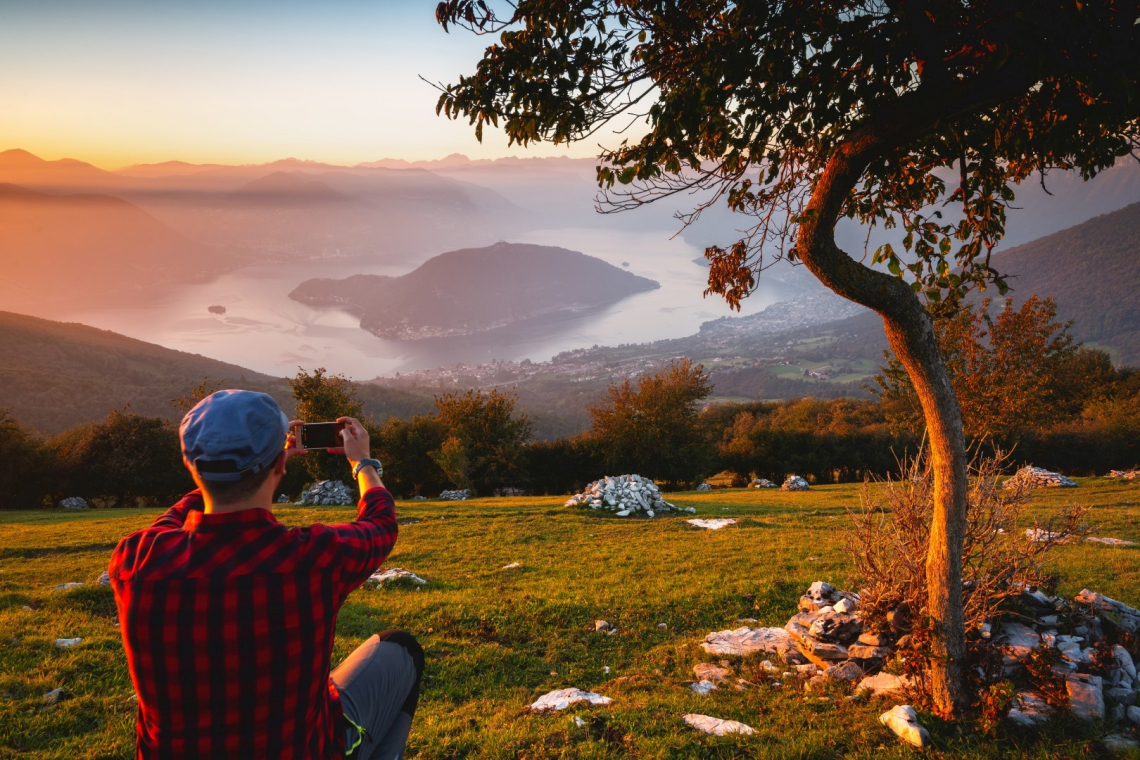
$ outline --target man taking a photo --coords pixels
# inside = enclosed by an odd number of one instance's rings
[[[330,661],[337,615],[347,596],[381,565],[396,541],[397,527],[393,498],[381,482],[381,463],[371,458],[368,433],[356,419],[344,417],[343,448],[329,450],[347,456],[361,491],[355,523],[288,528],[271,514],[273,499],[291,457],[304,454],[291,431],[302,423],[289,422],[270,395],[227,389],[205,398],[186,415],[179,427],[183,458],[198,487],[147,528],[124,538],[115,549],[109,570],[132,679],[138,696],[137,751],[138,758],[401,758],[417,703],[424,653],[411,634],[392,630],[372,636],[330,674]]]

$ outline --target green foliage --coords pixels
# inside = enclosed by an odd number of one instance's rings
[[[49,444],[53,451],[59,475],[54,484],[52,497],[78,496],[106,507],[167,506],[195,486],[183,464],[177,429],[169,422],[160,418],[140,416],[127,410],[114,410],[101,422],[77,426],[52,439]]]
[[[443,445],[447,437],[447,430],[440,421],[429,415],[416,415],[409,422],[390,417],[380,429],[378,438],[373,444],[374,451],[384,464],[384,481],[386,486],[396,494],[407,497],[420,495],[422,491],[435,492],[441,490],[445,483],[446,474],[431,455]]]
[[[28,428],[12,417],[10,410],[0,407],[0,510],[41,507],[46,492],[57,474],[54,470],[55,461],[51,450]]]
[[[695,365],[687,358],[670,363],[668,368],[642,375],[635,385],[628,380],[609,387],[605,402],[590,409],[592,420],[590,435],[603,454],[607,466],[613,472],[636,473],[672,484],[690,481],[709,471],[712,453],[700,430],[698,404],[710,395],[712,389],[702,365]]]
[[[222,389],[222,383],[218,382],[212,382],[207,376],[185,396],[180,397],[171,400],[171,406],[176,411],[184,415],[192,409],[200,402],[218,390]]]
[[[447,393],[436,397],[437,419],[449,433],[433,457],[456,487],[474,489],[477,494],[490,495],[499,487],[516,487],[525,480],[524,461],[524,447],[531,435],[531,426],[527,415],[515,414],[516,395],[493,389],[487,393],[471,390],[461,394]]]
[[[302,369],[288,381],[295,401],[297,418],[309,423],[334,421],[343,416],[353,417],[367,424],[363,406],[356,396],[356,386],[342,375],[328,375],[324,368],[317,368],[310,373]],[[307,454],[299,460],[314,480],[338,480],[351,484],[351,469],[343,454],[332,454],[322,451],[315,451]]]

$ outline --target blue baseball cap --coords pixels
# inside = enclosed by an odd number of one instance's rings
[[[284,448],[289,421],[275,400],[267,394],[242,390],[222,390],[212,394],[198,403],[184,417],[180,425],[181,450],[188,463],[202,479],[213,481],[237,481],[270,467]]]

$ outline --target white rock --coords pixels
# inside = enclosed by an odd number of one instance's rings
[[[576,726],[580,727],[584,727],[587,725],[585,720],[578,716],[573,716],[573,720]]]
[[[706,695],[712,691],[717,690],[717,686],[714,682],[707,680],[703,680],[698,682],[697,682],[690,685],[690,690],[699,695]]]
[[[521,563],[517,562],[513,562],[506,565],[501,569],[505,570],[509,570],[522,568]]]
[[[58,508],[65,509],[88,509],[89,506],[86,500],[80,497],[68,497],[61,500],[58,504]]]
[[[1047,720],[1052,710],[1044,700],[1031,692],[1021,692],[1016,695],[1014,706],[1009,710],[1008,719],[1013,722],[1023,726],[1034,726]]]
[[[97,581],[97,585],[103,586],[107,586],[111,585],[111,580],[109,574],[109,572],[105,570],[101,574]]]
[[[781,489],[787,491],[798,491],[809,490],[810,487],[808,482],[803,478],[793,474],[788,476],[784,483],[781,485]]]
[[[1042,543],[1046,542],[1063,543],[1067,543],[1071,538],[1059,532],[1052,532],[1045,529],[1035,528],[1027,528],[1025,532],[1027,540],[1031,543]]]
[[[1126,715],[1128,720],[1135,724],[1140,724],[1140,707],[1134,705],[1126,707]]]
[[[759,663],[760,668],[766,672],[771,673],[775,673],[779,671],[779,668],[769,660],[765,659]]]
[[[306,506],[346,506],[356,504],[357,500],[354,493],[345,484],[338,480],[319,481],[303,491],[298,504]]]
[[[1040,637],[1033,629],[1016,622],[1009,622],[1004,624],[1001,637],[999,641],[1008,653],[1019,661],[1026,659],[1034,649],[1038,648],[1041,642]]]
[[[57,585],[53,590],[56,591],[68,591],[74,589],[79,588],[85,585],[83,582],[68,582]]]
[[[1099,676],[1073,673],[1066,678],[1066,687],[1069,698],[1069,705],[1073,715],[1083,720],[1090,721],[1103,720],[1105,716],[1105,704],[1103,692],[1103,681]]]
[[[1135,545],[1135,542],[1109,537],[1090,537],[1085,538],[1086,542],[1091,542],[1103,544],[1111,546],[1131,546]]]
[[[726,680],[733,675],[730,669],[711,663],[704,662],[694,666],[694,673],[699,680],[704,681],[721,682]]]
[[[1025,488],[1046,487],[1076,487],[1078,483],[1060,474],[1032,466],[1026,466],[1021,469],[1013,476],[1007,479],[1003,485],[1004,489],[1012,489],[1020,486]]]
[[[1115,752],[1125,752],[1140,748],[1140,743],[1135,738],[1123,733],[1114,733],[1105,736],[1103,740],[1106,747]]]
[[[1130,679],[1136,680],[1137,672],[1133,659],[1127,649],[1119,645],[1115,645],[1113,648],[1114,657],[1120,669],[1129,676]]]
[[[54,640],[54,645],[60,649],[69,649],[81,643],[83,639],[80,636],[75,638],[62,638]]]
[[[684,521],[697,527],[712,530],[717,530],[737,522],[737,519],[727,518],[722,519],[689,519]]]
[[[681,717],[688,725],[707,734],[722,736],[733,734],[754,734],[754,729],[745,724],[730,720],[724,720],[701,714],[686,714]]]
[[[747,656],[758,653],[780,654],[789,662],[795,663],[802,662],[803,658],[795,647],[791,635],[784,628],[764,628],[752,629],[747,626],[737,629],[709,633],[701,646],[705,652],[724,656]]]
[[[65,695],[64,689],[60,688],[56,688],[44,694],[43,700],[46,705],[53,705],[58,703]]]
[[[916,711],[909,705],[897,705],[889,711],[882,714],[879,719],[881,723],[889,728],[900,738],[913,746],[921,748],[930,745],[930,736],[926,729],[918,723]]]
[[[834,611],[840,613],[852,613],[858,608],[858,602],[848,598],[843,598],[836,603],[833,607]]]
[[[427,584],[426,580],[412,572],[398,567],[390,567],[376,572],[365,581],[379,584],[383,584],[389,581],[404,578],[408,579],[417,584]]]
[[[531,711],[539,712],[564,709],[570,705],[582,701],[587,701],[594,705],[606,705],[612,702],[611,698],[602,696],[592,692],[588,692],[575,688],[566,688],[549,692],[528,706]]]
[[[873,676],[864,677],[856,688],[856,692],[870,691],[874,696],[878,696],[895,692],[901,692],[907,687],[908,681],[904,678],[883,671]]]

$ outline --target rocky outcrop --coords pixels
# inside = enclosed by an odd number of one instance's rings
[[[299,503],[305,506],[348,506],[356,503],[355,495],[340,480],[326,480],[319,481],[303,491]]]
[[[80,497],[67,497],[60,501],[57,506],[61,509],[69,509],[73,510],[88,509],[89,507],[88,502],[84,499]]]
[[[642,516],[651,518],[659,514],[675,512],[686,512],[695,513],[695,508],[681,509],[666,501],[653,481],[635,474],[615,476],[607,476],[591,483],[581,493],[573,495],[564,506],[586,505],[592,509],[613,512],[617,517]]]
[[[1077,487],[1077,483],[1071,479],[1054,472],[1032,466],[1027,466],[1022,468],[1013,476],[1007,479],[1002,488],[1009,489],[1020,487],[1027,489],[1045,487]]]
[[[470,489],[455,489],[453,490],[445,490],[440,493],[439,498],[440,500],[449,501],[459,501],[471,499],[471,494]]]
[[[761,478],[756,478],[750,482],[749,487],[756,488],[777,488],[778,486],[771,481]]]
[[[784,483],[781,485],[781,489],[787,491],[800,491],[809,490],[810,487],[808,482],[804,478],[793,474],[788,476]]]

